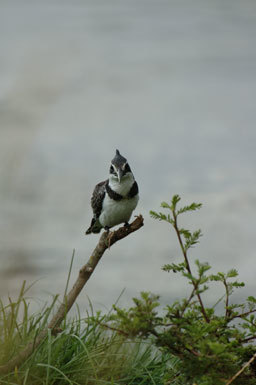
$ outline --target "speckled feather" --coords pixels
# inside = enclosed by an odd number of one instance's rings
[[[102,210],[103,201],[106,193],[106,184],[108,183],[108,179],[97,184],[94,189],[91,199],[91,206],[93,210],[94,215],[91,221],[90,227],[87,229],[86,234],[95,233],[99,233],[101,229],[101,225],[96,223],[97,222]]]
[[[106,186],[108,183],[108,179],[106,180],[101,182],[96,185],[91,198],[91,204],[95,218],[98,218],[100,214],[101,213],[103,200],[105,196],[106,190]]]

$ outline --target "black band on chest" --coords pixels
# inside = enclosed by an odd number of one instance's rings
[[[111,189],[108,182],[106,185],[106,191],[109,197],[114,200],[116,201],[120,201],[122,199],[132,198],[136,195],[138,194],[138,186],[136,181],[135,181],[132,186],[127,196],[125,196],[125,197]]]
[[[138,185],[136,181],[135,180],[128,194],[128,198],[132,198],[136,195],[138,194]]]
[[[118,192],[113,191],[109,185],[109,183],[107,183],[106,186],[106,191],[109,197],[114,200],[119,201],[124,198],[123,197],[122,195],[117,193]]]

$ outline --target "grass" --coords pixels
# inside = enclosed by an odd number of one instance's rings
[[[67,384],[82,385],[151,385],[180,384],[178,374],[176,369],[177,359],[172,357],[167,353],[160,352],[154,348],[150,342],[132,341],[114,331],[102,327],[100,323],[105,322],[108,316],[98,313],[94,316],[92,307],[90,313],[85,318],[81,317],[78,309],[76,315],[71,319],[66,318],[61,325],[61,330],[57,335],[53,335],[49,329],[47,336],[41,344],[27,360],[18,368],[6,375],[0,375],[0,384],[31,385],[63,385]],[[27,291],[23,283],[18,299],[14,301],[10,300],[6,306],[0,301],[0,365],[5,364],[29,343],[34,340],[40,331],[45,328],[58,298],[54,298],[50,306],[46,306],[35,314],[29,315],[29,303],[25,296]]]

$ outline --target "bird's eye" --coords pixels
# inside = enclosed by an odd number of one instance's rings
[[[111,164],[110,169],[110,173],[114,174],[114,168]]]
[[[125,166],[125,170],[126,174],[127,172],[131,172],[131,171],[130,167],[128,163],[127,162]]]

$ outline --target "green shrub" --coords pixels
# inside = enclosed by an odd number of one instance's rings
[[[185,384],[210,385],[224,385],[256,351],[254,343],[256,336],[256,322],[254,314],[256,310],[256,299],[250,296],[244,304],[235,304],[231,302],[231,296],[234,290],[245,285],[237,280],[237,271],[232,269],[226,273],[211,274],[209,264],[196,260],[192,269],[189,257],[189,250],[198,243],[201,236],[201,230],[191,231],[179,225],[178,220],[182,214],[200,209],[202,205],[194,203],[183,207],[177,207],[181,197],[175,194],[170,204],[163,202],[160,206],[167,211],[163,212],[150,211],[152,218],[165,222],[175,230],[181,251],[182,257],[182,262],[164,265],[162,269],[169,273],[174,272],[185,277],[190,288],[190,295],[166,306],[162,312],[158,311],[159,297],[149,293],[141,293],[141,298],[133,298],[134,306],[127,310],[114,306],[115,312],[112,318],[113,326],[131,337],[151,338],[154,344],[163,351],[167,351],[179,359],[180,380],[182,377]],[[220,299],[216,299],[216,304],[223,302],[222,313],[216,311],[216,306],[207,307],[202,297],[207,298],[208,285],[210,282],[221,283],[223,287],[223,295]],[[256,385],[256,368],[253,364],[243,371],[234,384]],[[173,383],[166,378],[167,383]]]

